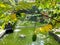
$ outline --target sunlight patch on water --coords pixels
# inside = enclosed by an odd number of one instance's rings
[[[35,45],[33,41],[32,44],[33,45]]]
[[[42,39],[40,42],[40,45],[44,45],[44,41]]]
[[[32,42],[32,45],[44,45],[44,40],[43,40],[36,42]]]

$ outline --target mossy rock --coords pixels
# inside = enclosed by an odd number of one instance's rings
[[[37,37],[37,35],[35,34],[33,34],[32,39],[32,41],[36,41]]]

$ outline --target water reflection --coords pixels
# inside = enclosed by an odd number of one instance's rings
[[[44,45],[44,40],[43,40],[36,42],[32,42],[32,45]]]
[[[45,40],[43,39],[46,39],[46,36],[42,34],[38,34],[37,37],[37,39],[34,43],[33,41],[31,45],[44,45],[45,44]]]

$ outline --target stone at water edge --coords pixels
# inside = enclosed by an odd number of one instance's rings
[[[60,29],[53,29],[53,33],[60,32]]]
[[[60,29],[56,29],[55,32],[60,32]]]
[[[2,30],[0,33],[0,38],[5,34],[5,30]]]
[[[60,34],[55,34],[59,37],[60,37]]]
[[[53,36],[55,40],[59,43],[60,43],[60,37],[56,34],[52,32],[49,32],[49,35]]]
[[[18,36],[21,38],[25,38],[27,36],[23,34],[22,34]]]
[[[34,33],[32,36],[32,41],[36,41],[37,37],[36,33],[35,35]]]

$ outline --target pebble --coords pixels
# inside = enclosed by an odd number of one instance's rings
[[[22,30],[20,29],[15,29],[14,32],[18,32]]]
[[[27,37],[25,36],[27,35],[22,34],[18,37],[23,38]]]

